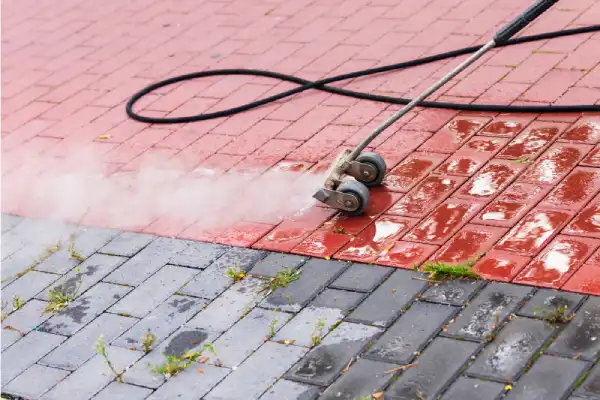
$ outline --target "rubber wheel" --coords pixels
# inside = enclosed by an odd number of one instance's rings
[[[350,211],[342,210],[343,213],[350,216],[358,216],[363,214],[369,204],[370,194],[367,187],[361,182],[352,180],[348,180],[343,182],[338,186],[337,191],[344,193],[353,195],[358,201],[359,205],[357,209]]]
[[[360,154],[356,159],[356,161],[367,164],[369,164],[374,167],[377,172],[376,178],[371,181],[364,181],[356,178],[359,182],[363,183],[365,186],[370,187],[377,186],[381,184],[385,176],[387,167],[385,162],[383,158],[378,154],[373,152],[366,152]]]

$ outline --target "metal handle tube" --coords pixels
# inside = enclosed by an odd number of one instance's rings
[[[395,122],[405,115],[423,100],[443,86],[446,83],[478,59],[489,50],[496,45],[494,39],[486,44],[471,56],[433,85],[414,99],[395,114],[390,117],[380,125],[366,138],[349,154],[348,159],[353,160],[366,148],[371,141],[375,139],[378,135]]]
[[[528,9],[518,16],[512,21],[507,24],[495,35],[494,40],[497,44],[502,44],[507,42],[512,37],[519,32],[542,14],[555,4],[559,0],[539,0],[528,8]]]

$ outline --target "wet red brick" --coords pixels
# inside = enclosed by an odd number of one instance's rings
[[[552,146],[523,174],[519,177],[519,181],[531,183],[536,183],[552,185],[557,183],[573,169],[577,164],[591,149],[591,145],[573,145],[560,143]]]
[[[600,145],[597,145],[588,155],[583,161],[582,159],[581,165],[585,166],[596,167],[600,167]]]
[[[534,123],[516,138],[512,141],[499,153],[498,157],[502,158],[515,159],[526,158],[531,159],[535,158],[560,134],[564,127],[550,123]]]
[[[399,241],[394,244],[392,248],[387,251],[384,250],[383,254],[376,260],[376,264],[391,266],[400,268],[411,269],[415,266],[419,265],[429,258],[438,248],[437,246],[419,243],[414,243],[403,241]]]
[[[587,203],[593,196],[597,194],[600,189],[600,170],[595,168],[583,167],[578,167],[573,170],[564,180],[560,182],[540,204],[540,206],[547,207],[572,210],[577,211]]]
[[[489,136],[510,137],[508,138],[513,137],[522,131],[525,127],[529,121],[516,118],[509,118],[505,119],[496,119],[489,123],[479,134]]]
[[[561,287],[574,273],[577,269],[584,261],[600,244],[600,240],[577,238],[561,235],[554,240],[527,266],[522,271],[512,282],[517,283],[539,286],[557,288]]]
[[[578,269],[568,281],[560,288],[563,290],[593,295],[600,295],[600,264],[588,264],[586,263]]]
[[[439,175],[430,175],[389,209],[386,214],[410,216],[413,217],[422,217],[446,198],[459,186],[465,181],[465,178]]]
[[[465,224],[475,213],[481,209],[482,204],[475,202],[456,199],[449,199],[440,205],[428,216],[423,220],[404,237],[403,240],[422,242],[433,244],[442,244]]]
[[[433,153],[416,152],[410,155],[387,174],[383,182],[383,186],[388,190],[398,192],[407,192],[417,184],[424,177],[441,163],[445,159],[445,155]]]
[[[494,197],[511,183],[525,167],[523,164],[516,163],[506,160],[493,160],[485,166],[474,176],[468,181],[458,193],[456,197],[467,199],[487,200]]]
[[[600,140],[600,120],[590,120],[592,119],[578,122],[566,131],[558,140],[568,142],[586,144],[597,144]]]
[[[517,223],[508,233],[505,237],[498,242],[496,249],[501,250],[512,251],[521,255],[532,256],[536,255],[558,232],[568,221],[571,217],[571,213],[565,211],[551,210],[533,210]]]
[[[191,226],[179,234],[179,238],[232,245],[230,246],[250,247],[272,229],[272,225],[248,222],[239,222],[224,228],[206,230],[202,228],[201,222]]]
[[[507,229],[468,224],[446,243],[441,248],[432,258],[433,260],[451,263],[463,262],[478,258],[486,252],[494,245],[496,241],[506,233]]]
[[[325,257],[330,257],[349,241],[353,237],[347,234],[335,232],[328,230],[322,230],[320,229],[310,235],[292,250],[293,253],[298,254],[324,258]]]
[[[482,136],[475,136],[465,144],[461,149],[462,150],[496,154],[499,151],[510,141],[506,138],[493,138]]]
[[[575,217],[571,223],[562,231],[567,234],[580,236],[600,238],[600,197],[597,197],[593,202],[583,209],[583,211]]]
[[[488,122],[490,118],[470,118],[458,117],[447,124],[436,133],[421,146],[420,150],[442,153],[452,153],[456,150]]]
[[[367,227],[357,236],[351,239],[340,251],[335,254],[336,259],[350,260],[365,263],[372,263],[380,256],[383,251],[391,247],[399,236],[411,226],[419,221],[404,217],[388,216],[384,216],[379,218]]]
[[[482,278],[487,279],[509,282],[530,262],[531,258],[519,255],[509,252],[493,250],[485,254],[487,255],[477,262],[473,268]]]

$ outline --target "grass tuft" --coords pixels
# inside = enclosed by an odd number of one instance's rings
[[[431,281],[438,281],[460,279],[480,280],[481,278],[472,268],[476,261],[476,260],[453,264],[439,261],[425,263],[422,268],[422,271],[428,274],[428,279]],[[418,267],[415,266],[413,270],[418,271]]]

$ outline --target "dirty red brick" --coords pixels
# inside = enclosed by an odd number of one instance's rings
[[[557,124],[536,122],[532,124],[521,134],[507,145],[504,150],[499,153],[497,157],[511,159],[525,159],[527,160],[535,158],[563,131],[565,127]]]
[[[518,181],[551,185],[556,184],[569,173],[588,152],[592,149],[592,145],[575,145],[559,143],[552,146],[543,154],[538,158],[534,164],[530,167],[519,177]]]
[[[541,207],[547,207],[577,211],[596,195],[600,189],[600,170],[588,167],[577,167],[563,180],[558,184],[540,204]]]
[[[418,152],[412,154],[407,157],[387,174],[382,184],[387,190],[401,192],[407,192],[426,176],[430,172],[434,169],[445,159],[445,155],[433,153]]]
[[[420,151],[426,151],[442,153],[452,153],[456,150],[480,129],[490,120],[487,118],[462,118],[460,117],[455,119],[446,125],[436,133],[420,147]]]
[[[524,168],[524,165],[505,160],[492,160],[487,164],[460,189],[456,196],[457,198],[468,199],[481,200],[485,201],[493,198],[512,182]]]
[[[530,262],[531,258],[504,251],[493,250],[490,251],[474,265],[473,270],[484,279],[489,279],[507,282],[512,281],[515,276]]]
[[[468,224],[447,242],[432,256],[432,260],[450,263],[456,263],[465,262],[478,259],[494,245],[496,241],[506,233],[508,229]]]
[[[600,238],[600,197],[598,196],[583,209],[563,231],[564,233],[572,235]]]

